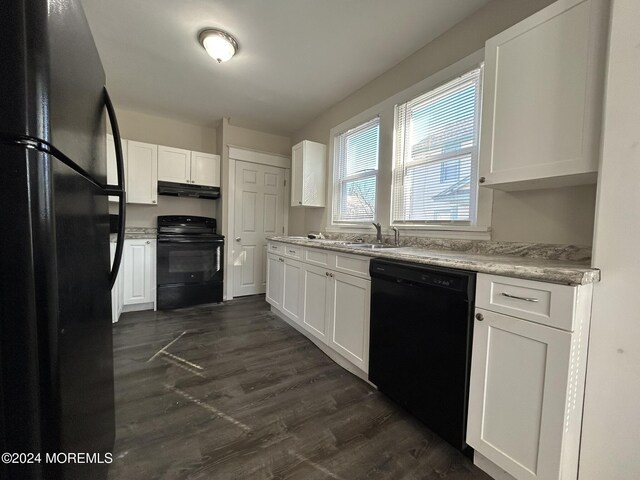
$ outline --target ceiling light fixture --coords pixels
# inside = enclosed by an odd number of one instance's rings
[[[234,56],[238,49],[238,43],[235,38],[226,32],[218,29],[205,29],[199,33],[198,38],[200,43],[211,57],[215,59],[219,63],[225,62],[229,60]]]

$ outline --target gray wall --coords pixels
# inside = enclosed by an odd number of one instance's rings
[[[293,135],[293,144],[306,139],[328,144],[330,129],[476,51],[482,48],[486,40],[551,3],[553,0],[494,0],[478,11],[386,72],[323,113]],[[590,245],[592,241],[595,195],[595,185],[558,189],[507,193],[495,191],[493,208],[492,235],[493,240],[512,241],[526,241]],[[290,234],[299,234],[326,229],[326,209],[292,208],[290,212]],[[380,159],[389,163],[392,159]]]

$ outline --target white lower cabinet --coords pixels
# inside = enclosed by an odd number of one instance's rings
[[[485,310],[476,309],[485,319],[474,324],[473,367],[468,420],[469,424],[467,441],[480,453],[518,479],[551,479],[560,478],[560,472],[566,396],[569,385],[569,364],[571,348],[571,333]]]
[[[576,480],[577,474],[587,347],[587,336],[590,313],[591,285],[572,287],[478,274],[476,305],[510,311],[525,318],[520,318],[484,308],[475,309],[468,418],[467,443],[475,450],[476,464],[497,478],[514,478],[518,480]],[[549,314],[545,321],[536,311],[546,298]],[[565,329],[557,328],[556,324],[567,325]]]
[[[327,269],[312,265],[304,264],[303,272],[302,293],[302,325],[309,333],[323,342],[328,345],[329,328],[331,305],[329,277]]]
[[[266,297],[267,302],[278,309],[282,309],[283,296],[284,292],[284,257],[269,253],[267,256],[267,274]]]
[[[303,272],[302,263],[298,261],[285,258],[283,264],[283,285],[282,310],[293,320],[297,323],[301,323],[301,318],[302,282]]]
[[[370,279],[367,274],[368,266],[368,259],[364,259],[358,270],[353,270],[353,275],[337,271],[346,261],[359,262],[363,257],[359,256],[338,254],[317,249],[296,247],[301,251],[296,256],[299,260],[269,253],[267,259],[267,278],[266,301],[293,322],[301,326],[303,330],[329,347],[365,373],[368,369],[369,325],[370,311]],[[280,244],[271,243],[268,247],[269,252],[279,251]],[[324,259],[325,267],[317,265],[318,261],[310,263],[310,259]]]
[[[125,306],[148,304],[152,304],[155,309],[156,291],[156,240],[146,239],[128,239],[124,241],[123,262],[121,268],[121,274],[123,277],[123,302]]]
[[[330,333],[329,344],[363,371],[368,373],[368,353],[371,281],[349,275],[335,272],[330,275],[331,291]]]

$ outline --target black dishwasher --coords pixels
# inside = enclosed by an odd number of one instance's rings
[[[430,429],[459,450],[469,450],[465,441],[475,290],[475,273],[471,272],[392,261],[373,259],[370,263],[370,273],[372,280],[369,379],[378,389],[426,424]]]

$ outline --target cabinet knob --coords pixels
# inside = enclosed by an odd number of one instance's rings
[[[284,259],[283,258],[279,258],[277,259],[281,262],[284,262]]]
[[[152,200],[152,203],[155,204],[158,202],[156,200]]]
[[[478,321],[482,321],[484,320],[484,316],[480,313],[477,313],[475,316],[475,317]]]
[[[241,237],[236,237],[235,240],[236,242],[240,242],[241,241]]]
[[[298,205],[302,205],[302,201],[297,202],[300,204]]]
[[[147,246],[149,243],[150,245],[150,241],[146,241]]]
[[[484,177],[480,177],[479,179],[479,183],[483,184],[484,182],[485,184],[486,178]]]

